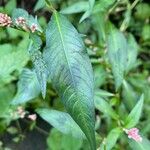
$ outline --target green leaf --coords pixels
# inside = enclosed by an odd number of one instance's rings
[[[16,0],[9,0],[5,6],[5,11],[8,13],[6,14],[11,14],[12,12],[16,7]]]
[[[141,20],[144,20],[150,17],[150,7],[148,3],[139,3],[136,7],[135,17]]]
[[[103,12],[107,13],[109,9],[116,1],[117,0],[99,0],[96,4],[93,10],[93,14],[101,12]]]
[[[130,111],[134,106],[135,104],[137,99],[137,95],[135,91],[131,85],[126,81],[124,79],[123,83],[123,87],[122,94],[124,101],[124,102]]]
[[[31,35],[32,42],[31,40],[31,42],[28,50],[32,61],[36,72],[37,78],[39,82],[40,85],[43,98],[45,98],[46,94],[47,77],[48,76],[47,67],[44,60],[41,51],[40,53],[40,49],[42,44],[41,38],[36,35],[32,34],[34,35]]]
[[[52,129],[47,140],[47,142],[49,150],[61,150],[59,149],[64,150],[80,150],[82,145],[82,142],[84,142],[80,139],[75,138],[69,135],[67,135],[63,134],[55,129]],[[58,143],[60,144],[55,144]]]
[[[95,96],[95,101],[94,99],[95,103],[95,107],[99,110],[105,114],[108,114],[106,115],[110,116],[115,119],[118,119],[118,115],[116,113],[108,103],[107,101],[100,97],[96,95]]]
[[[128,116],[125,121],[125,127],[127,128],[131,128],[135,126],[138,122],[140,118],[142,111],[144,99],[144,95],[141,95],[140,99],[139,100]]]
[[[128,39],[128,46],[127,51],[128,55],[127,53],[128,57],[127,66],[126,70],[127,72],[133,68],[134,66],[135,68],[135,64],[137,59],[138,48],[139,48],[137,43],[135,39],[132,34],[129,34]]]
[[[94,28],[98,33],[98,37],[99,41],[98,41],[100,45],[104,46],[105,44],[106,39],[105,26],[106,28],[105,23],[105,19],[106,15],[103,13],[99,13],[101,12],[97,13],[96,13],[92,15],[92,23]]]
[[[145,24],[142,29],[142,38],[144,41],[149,40],[150,40],[150,25],[149,24]]]
[[[92,13],[95,2],[95,0],[89,0],[89,7],[85,13],[83,15],[80,20],[80,23],[91,15]]]
[[[34,11],[36,11],[42,8],[46,5],[45,0],[38,0],[34,8]]]
[[[107,150],[111,150],[115,145],[117,141],[117,140],[119,137],[121,133],[122,132],[120,128],[115,128],[111,130],[106,138],[100,148],[101,150],[105,150],[106,149]],[[107,148],[104,148],[105,147]]]
[[[147,138],[143,137],[141,138],[143,138],[142,141],[143,142],[137,142],[133,140],[128,139],[130,140],[128,140],[129,144],[132,149],[133,150],[148,150],[150,147],[150,142]]]
[[[95,90],[95,94],[96,96],[105,97],[103,98],[108,97],[114,96],[114,94],[104,90],[98,89]]]
[[[72,135],[73,137],[80,138],[80,139],[85,138],[85,136],[81,129],[80,128],[76,123],[71,117],[68,113],[63,112],[55,110],[51,110],[46,108],[40,108],[42,109],[37,109],[36,112],[46,121],[58,130],[63,133],[66,134]]]
[[[94,66],[93,70],[94,68],[94,78],[95,84],[94,84],[96,89],[97,88],[98,88],[103,85],[106,81],[107,73],[104,68],[103,66],[97,65],[98,66]]]
[[[16,70],[20,71],[22,68],[23,67],[25,66],[28,60],[28,58],[29,58],[27,53],[24,48],[26,47],[22,47],[22,49],[19,49],[19,46],[15,48],[17,49],[17,50],[10,53],[4,55],[0,60],[0,74],[1,78],[4,78],[14,71]]]
[[[84,12],[89,8],[89,3],[86,1],[79,1],[75,3],[68,7],[61,10],[61,13],[64,14],[70,14]]]
[[[110,27],[110,31],[108,36],[108,40],[107,44],[108,48],[108,55],[110,62],[112,66],[112,71],[114,76],[116,89],[117,91],[118,89],[121,85],[123,80],[124,74],[125,68],[126,70],[127,60],[127,45],[126,40],[123,34],[113,27]]]
[[[93,95],[93,74],[91,64],[84,45],[80,35],[68,20],[62,15],[56,12],[55,11],[46,31],[46,48],[44,52],[45,59],[47,63],[48,69],[50,73],[50,77],[53,85],[57,91],[68,112],[73,118],[83,131],[87,137],[89,141],[91,146],[91,150],[95,150],[95,134],[94,129],[95,123]]]
[[[12,85],[8,85],[10,86],[6,86],[2,88],[0,88],[0,117],[4,117],[2,116],[6,113],[4,112],[7,112],[10,106],[11,101],[14,93],[14,86]]]
[[[18,89],[17,93],[12,102],[13,105],[21,104],[26,102],[38,96],[40,92],[40,86],[38,81],[36,75],[35,71],[29,70],[30,69],[25,69],[22,71],[22,75],[21,73],[20,78],[18,84]]]

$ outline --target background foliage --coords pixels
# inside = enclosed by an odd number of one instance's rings
[[[72,41],[81,44],[80,37],[84,41],[94,72],[94,80],[95,84],[94,93],[94,101],[96,113],[96,123],[95,128],[96,134],[97,148],[101,149],[130,150],[148,150],[150,145],[149,139],[150,137],[150,78],[150,54],[149,50],[150,44],[150,27],[149,23],[150,15],[150,6],[148,1],[132,0],[87,0],[83,1],[75,0],[52,0],[53,7],[55,8],[67,17],[69,21],[73,24],[80,34],[79,38],[77,34],[71,36],[76,36],[77,41],[66,36],[65,41]],[[31,148],[24,147],[24,149],[33,150],[34,142],[26,133],[31,132],[34,138],[39,138],[33,131],[46,135],[43,137],[47,142],[43,144],[39,142],[43,147],[34,147],[35,150],[47,149],[54,150],[85,150],[89,149],[85,136],[79,127],[66,111],[57,93],[53,87],[53,82],[57,81],[56,75],[53,71],[56,67],[59,68],[59,63],[64,61],[61,56],[57,58],[58,65],[53,66],[48,57],[48,67],[54,77],[52,81],[48,79],[46,91],[46,85],[47,75],[45,70],[45,66],[42,60],[42,51],[37,51],[43,46],[38,37],[32,36],[32,44],[29,38],[29,34],[12,28],[0,28],[0,149],[20,149],[15,143],[22,143],[29,137]],[[38,15],[39,28],[45,30],[52,14],[46,6],[45,1],[41,0],[37,1],[33,0],[29,2],[26,0],[0,0],[0,12],[6,13],[15,18],[19,14],[14,12],[15,8],[22,8],[26,10],[34,16]],[[10,114],[14,112],[20,104],[26,110],[28,114],[36,113],[38,116],[37,120],[33,122],[26,118],[20,119],[17,117],[13,118]],[[122,128],[131,128],[138,127],[143,138],[142,143],[137,143],[131,139],[128,139]],[[58,54],[63,52],[59,48],[60,37],[52,33],[51,34],[52,39],[48,39],[48,41],[54,41],[58,44],[56,48],[51,50]],[[53,21],[51,28],[55,30],[57,22]],[[33,61],[35,52],[39,57],[38,61]],[[10,139],[11,143],[8,144],[7,135],[12,135]],[[65,28],[61,32],[68,33]],[[42,67],[42,73],[37,71]],[[46,48],[44,52],[47,57],[47,50]],[[90,79],[87,77],[88,84],[90,84]],[[72,47],[67,46],[66,51]],[[31,15],[29,20],[33,22]],[[84,64],[84,61],[78,60],[80,62]],[[63,78],[59,81],[63,83]],[[65,21],[62,16],[62,22]],[[48,49],[51,46],[46,45]],[[71,26],[68,22],[67,26]],[[73,58],[68,58],[72,61]]]

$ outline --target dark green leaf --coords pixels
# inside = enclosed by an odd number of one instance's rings
[[[50,77],[53,85],[57,91],[59,95],[67,110],[71,116],[81,128],[87,137],[90,143],[92,150],[96,150],[95,143],[95,137],[94,126],[95,122],[94,115],[93,90],[93,76],[91,64],[85,48],[80,35],[68,20],[62,15],[56,12],[53,15],[46,32],[46,48],[44,52],[45,59],[47,63],[48,69],[50,73]]]

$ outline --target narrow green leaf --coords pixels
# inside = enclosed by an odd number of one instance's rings
[[[46,31],[46,48],[44,52],[45,59],[47,63],[48,69],[50,73],[50,77],[53,85],[57,91],[68,112],[73,118],[83,131],[87,137],[89,141],[91,146],[91,150],[96,150],[95,141],[95,134],[94,130],[95,122],[94,110],[93,93],[93,74],[91,64],[84,45],[80,35],[68,20],[62,15],[56,12],[55,11]]]
[[[12,12],[16,7],[16,0],[9,0],[5,6],[5,11],[8,13],[6,14],[11,14]]]
[[[124,74],[125,68],[126,70],[127,60],[127,45],[126,40],[123,34],[113,27],[110,27],[110,31],[108,36],[108,40],[107,44],[108,48],[108,55],[110,62],[112,66],[112,71],[114,76],[116,89],[117,91],[118,89],[121,85],[123,80]]]
[[[81,129],[80,128],[68,113],[62,112],[56,110],[52,110],[45,108],[40,108],[42,109],[37,109],[36,111],[41,117],[55,128],[61,132],[65,134],[68,134],[73,136],[77,138],[85,138],[85,136]]]
[[[86,1],[79,1],[75,3],[68,7],[61,10],[61,13],[64,14],[70,14],[84,12],[89,8],[89,3]]]
[[[147,138],[143,137],[141,138],[143,138],[142,141],[143,142],[137,142],[133,140],[129,139],[128,141],[130,146],[132,149],[133,150],[149,150],[150,146],[150,142]]]
[[[91,15],[92,13],[95,2],[95,0],[89,0],[89,6],[88,10],[84,13],[80,20],[80,23]]]
[[[32,34],[34,35],[31,35],[31,38],[32,40],[28,50],[32,61],[36,72],[37,78],[40,84],[42,95],[44,99],[46,95],[46,88],[47,80],[47,76],[48,74],[46,65],[41,52],[40,53],[40,49],[42,44],[41,38],[36,35]]]
[[[118,119],[118,115],[116,113],[112,108],[107,102],[107,101],[100,97],[96,95],[95,96],[95,100],[94,98],[95,103],[95,107],[99,110],[105,114],[109,115],[110,116],[115,119]]]
[[[22,75],[21,73],[20,78],[18,84],[18,89],[17,93],[12,102],[13,105],[21,104],[26,102],[38,96],[40,92],[40,86],[37,79],[35,71],[29,70],[30,69],[25,69],[22,71]]]
[[[139,100],[128,116],[125,121],[125,127],[127,128],[131,128],[135,126],[138,122],[140,118],[142,111],[143,104],[144,100],[144,95],[141,95],[140,99]]]
[[[35,8],[34,6],[34,11],[36,11],[42,8],[46,5],[45,0],[38,0],[36,3]]]
[[[7,86],[0,88],[0,117],[3,117],[4,115],[8,110],[10,106],[11,101],[13,97],[14,91],[14,86],[10,85],[8,86]]]
[[[119,137],[121,133],[122,132],[120,128],[115,128],[111,130],[103,143],[100,148],[101,150],[105,150],[104,146],[105,148],[106,146],[106,150],[111,150],[115,145],[117,141],[117,140]]]
[[[127,38],[128,42],[127,54],[128,52],[127,56],[128,54],[128,59],[126,71],[128,72],[130,70],[134,67],[136,66],[137,55],[138,51],[138,45],[135,39],[132,34],[129,34],[128,39]]]
[[[114,94],[104,90],[98,89],[95,90],[95,94],[96,96],[105,97],[109,97],[114,96]]]

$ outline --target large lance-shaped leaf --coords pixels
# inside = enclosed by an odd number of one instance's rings
[[[44,52],[44,57],[46,61],[51,80],[53,85],[57,91],[68,112],[80,127],[85,134],[91,146],[91,150],[96,150],[95,141],[94,123],[95,121],[94,117],[93,86],[93,74],[91,64],[85,48],[81,38],[77,31],[67,19],[62,15],[56,12],[55,11],[46,31],[46,48]]]

